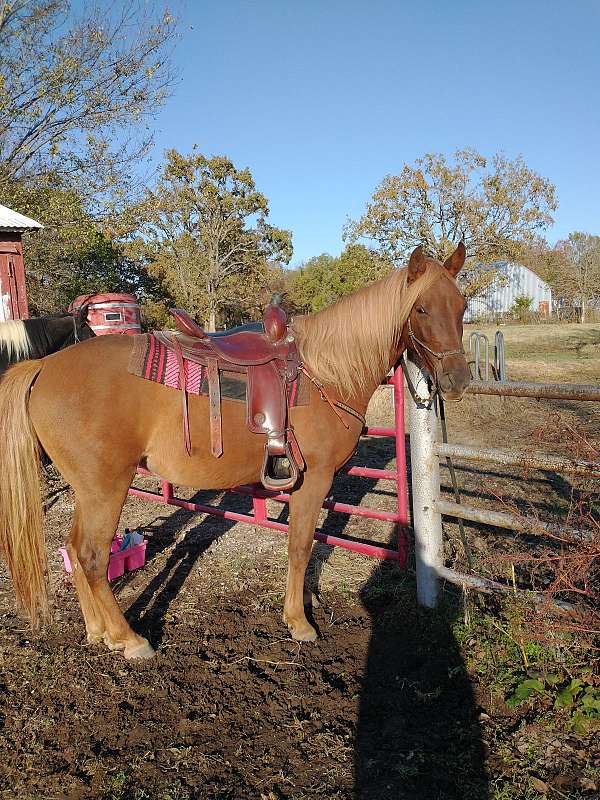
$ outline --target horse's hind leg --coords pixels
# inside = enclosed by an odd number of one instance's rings
[[[86,628],[88,642],[97,643],[103,640],[105,632],[104,619],[97,606],[92,593],[86,576],[79,561],[78,554],[82,548],[82,534],[81,513],[78,501],[75,508],[71,533],[66,546],[71,564],[73,580],[76,588]]]
[[[88,596],[82,580],[78,589],[84,617],[88,626],[88,613],[90,623],[101,621],[100,627],[92,628],[92,634],[98,634],[102,628],[104,641],[111,650],[123,650],[126,658],[149,658],[155,653],[146,639],[134,633],[122,614],[107,580],[107,571],[110,554],[110,546],[115,534],[123,504],[134,473],[119,480],[96,487],[93,492],[87,488],[75,490],[80,514],[78,541],[73,543],[90,592]],[[91,596],[92,604],[85,605]]]
[[[316,524],[324,500],[331,485],[333,474],[328,471],[315,472],[309,470],[304,475],[303,484],[290,495],[290,522],[288,538],[288,574],[283,617],[294,639],[305,641],[314,641],[317,636],[315,629],[307,620],[304,608],[304,588],[305,574],[312,549]]]

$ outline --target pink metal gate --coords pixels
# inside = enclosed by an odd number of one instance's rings
[[[395,436],[396,466],[394,470],[358,466],[343,468],[346,474],[358,477],[390,481],[395,484],[396,500],[396,511],[386,511],[360,506],[351,505],[333,500],[326,500],[322,507],[332,511],[396,523],[398,531],[398,549],[391,549],[380,545],[327,534],[317,530],[314,536],[318,541],[374,557],[398,561],[401,566],[405,566],[407,555],[407,543],[405,529],[408,525],[408,493],[407,489],[404,415],[404,388],[402,371],[399,367],[388,381],[393,387],[395,428],[369,427],[364,431],[367,436]],[[262,486],[248,485],[235,487],[231,491],[252,497],[252,514],[244,514],[186,500],[173,496],[173,485],[163,480],[161,493],[131,487],[129,491],[131,495],[191,511],[214,515],[225,519],[252,524],[284,532],[288,532],[288,525],[270,518],[267,513],[267,498],[285,504],[289,499],[289,494],[265,490]],[[149,472],[140,468],[138,473],[151,476]]]

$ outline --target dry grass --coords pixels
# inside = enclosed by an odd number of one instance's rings
[[[534,380],[544,382],[561,382],[596,383],[600,378],[600,323],[578,324],[566,324],[510,325],[501,327],[505,342],[507,374],[508,380]],[[485,332],[492,346],[497,327],[470,325],[465,328],[464,344],[467,350],[471,333],[475,330]]]

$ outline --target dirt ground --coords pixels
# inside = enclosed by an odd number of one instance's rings
[[[45,631],[33,635],[15,609],[6,573],[0,568],[0,797],[8,799],[102,798],[106,800],[276,799],[285,798],[468,800],[550,797],[574,799],[598,797],[598,740],[593,730],[577,731],[544,701],[515,708],[506,704],[507,669],[520,654],[506,636],[493,637],[508,619],[493,598],[480,601],[446,585],[440,610],[432,612],[417,607],[413,571],[316,544],[308,576],[320,602],[312,610],[321,637],[314,645],[293,643],[280,619],[286,566],[284,535],[129,498],[119,527],[139,527],[148,539],[147,566],[115,582],[116,596],[136,630],[149,637],[158,654],[152,662],[128,662],[98,646],[87,645],[74,591],[56,552],[68,532],[72,500],[67,491],[55,495],[46,522],[54,611],[53,621]],[[596,431],[600,406],[467,397],[460,405],[447,407],[450,441],[563,453],[565,443],[533,433],[552,419]],[[600,372],[600,327],[559,326],[551,349],[550,325],[520,331],[506,328],[508,378],[542,378],[537,365],[555,360],[554,380],[593,381]],[[457,464],[461,493],[471,503],[498,506],[498,497],[525,511],[560,518],[570,505],[573,486],[561,476],[498,469],[486,473],[470,464]],[[393,510],[395,500],[389,484],[339,476],[331,493],[343,501]],[[327,532],[394,543],[396,533],[390,525],[323,512],[320,526]],[[514,535],[467,525],[467,533],[476,557],[515,548]],[[353,463],[393,466],[395,457],[390,440],[364,439]],[[466,560],[456,524],[445,521],[447,564],[464,569]],[[191,492],[178,486],[178,494],[229,508],[248,509],[249,501],[241,496]],[[390,420],[389,397],[384,389],[372,402],[370,422]],[[444,492],[451,488],[447,469],[442,465]],[[272,514],[286,514],[280,505],[270,504]],[[55,477],[49,490],[62,487]],[[528,660],[537,658],[532,644]]]

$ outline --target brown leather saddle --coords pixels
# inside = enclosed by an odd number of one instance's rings
[[[279,490],[292,488],[297,481],[300,470],[304,469],[304,462],[289,421],[289,387],[297,377],[300,364],[294,337],[287,325],[287,317],[281,306],[281,295],[274,294],[264,313],[263,323],[252,323],[217,334],[208,334],[182,309],[172,309],[170,313],[174,316],[179,332],[155,331],[155,336],[177,356],[182,387],[184,438],[187,451],[191,455],[187,394],[185,387],[184,358],[206,367],[209,394],[211,451],[216,458],[223,454],[220,372],[240,373],[246,376],[246,424],[250,431],[267,436],[260,480],[265,488]]]

